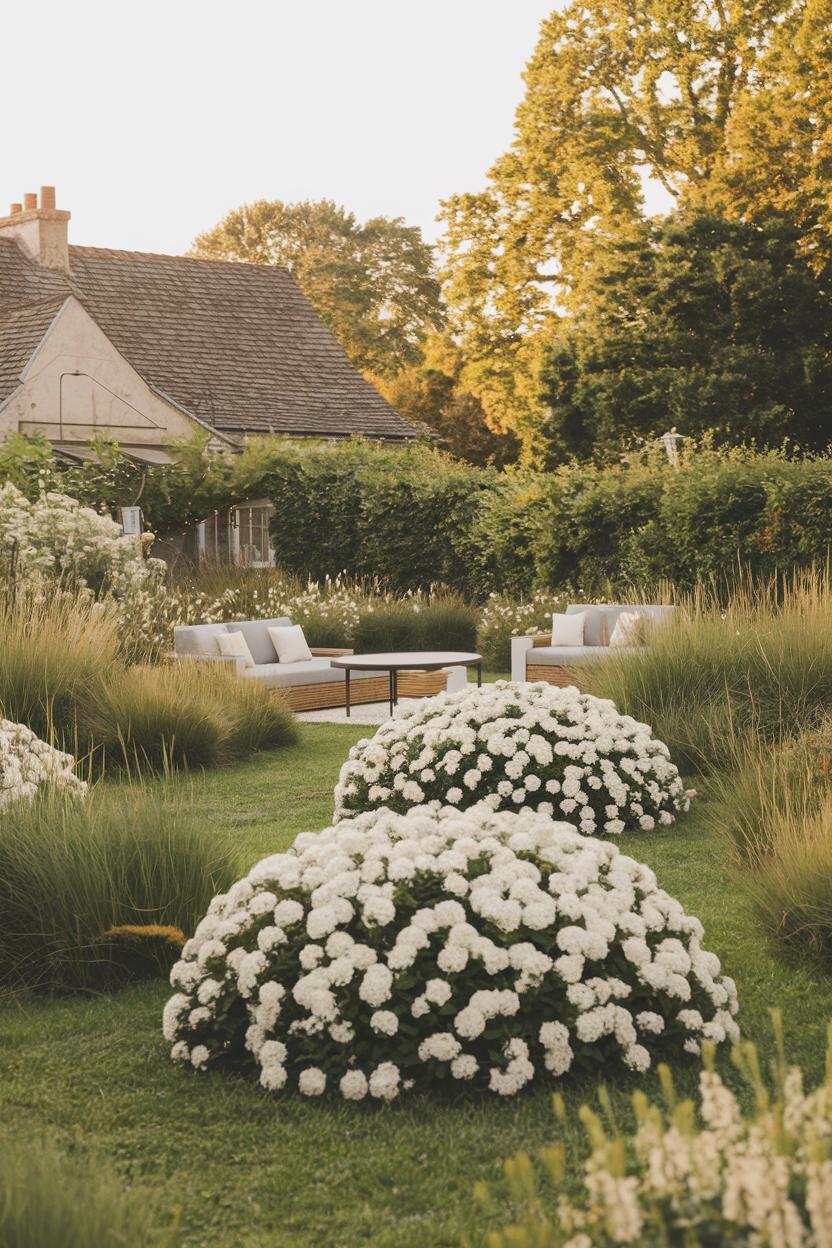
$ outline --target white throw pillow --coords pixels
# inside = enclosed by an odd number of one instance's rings
[[[254,667],[254,660],[247,642],[242,632],[236,631],[217,635],[216,640],[220,654],[243,659],[245,668]]]
[[[571,647],[584,645],[584,627],[587,611],[568,614],[553,613],[552,620],[552,646],[558,646]]]
[[[290,626],[269,626],[268,632],[277,654],[279,663],[290,663],[308,661],[313,657],[307,643],[301,625],[292,625]]]
[[[645,623],[644,617],[637,612],[622,612],[618,617],[609,642],[610,648],[639,646],[644,643]]]

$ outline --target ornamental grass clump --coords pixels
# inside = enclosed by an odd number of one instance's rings
[[[0,989],[32,989],[55,994],[109,989],[132,979],[165,973],[176,957],[177,928],[190,932],[217,890],[228,887],[239,870],[238,851],[190,814],[182,803],[168,800],[145,784],[133,780],[128,784],[95,787],[83,803],[52,791],[29,802],[17,802],[4,809],[0,821]],[[128,949],[128,927],[134,936]]]
[[[507,1097],[530,1083],[613,1065],[643,1073],[660,1054],[698,1054],[703,1040],[737,1040],[737,991],[714,954],[702,949],[703,926],[657,885],[652,871],[620,853],[612,843],[582,836],[571,826],[530,810],[510,814],[482,805],[468,811],[370,812],[315,834],[302,833],[289,850],[262,860],[226,894],[215,898],[170,976],[175,992],[164,1010],[163,1030],[174,1060],[202,1070],[217,1067],[248,1068],[268,1091],[294,1090],[311,1097],[330,1091],[350,1100],[392,1100],[408,1090],[470,1085]]]
[[[754,902],[757,913],[770,937],[801,962],[809,958],[828,967],[832,960],[832,722],[827,716],[812,730],[776,745],[740,739],[730,753],[731,769],[712,778],[710,792],[715,800],[706,807],[707,818],[716,835],[723,837],[741,870],[738,877]]]
[[[142,770],[164,770],[168,765],[178,767],[209,767],[249,754],[255,750],[288,745],[295,739],[294,715],[281,696],[251,680],[241,679],[218,664],[180,663],[161,667],[141,666],[114,671],[108,684],[95,690],[81,711],[86,732],[106,767],[135,766]]]
[[[74,773],[74,760],[71,755],[59,751],[40,739],[27,726],[0,718],[0,811],[19,801],[33,801],[35,797],[48,791],[63,793],[75,798],[86,797],[87,785]]]
[[[382,724],[373,738],[357,742],[342,769],[335,792],[335,820],[384,805],[400,813],[416,806],[467,808],[483,800],[495,809],[529,808],[571,822],[588,835],[616,835],[629,830],[648,830],[672,824],[678,812],[689,810],[690,798],[664,744],[653,738],[649,727],[617,712],[612,702],[582,694],[575,688],[499,681],[494,684],[436,696]]]
[[[800,1068],[786,1066],[777,1017],[779,1050],[771,1081],[762,1077],[755,1047],[748,1043],[734,1049],[735,1062],[751,1092],[748,1110],[713,1068],[712,1053],[705,1051],[705,1068],[699,1077],[699,1103],[677,1099],[669,1069],[660,1068],[665,1105],[652,1104],[640,1090],[633,1094],[635,1129],[623,1134],[611,1115],[608,1097],[602,1096],[602,1116],[584,1106],[580,1114],[590,1147],[581,1178],[580,1195],[565,1189],[566,1155],[558,1143],[540,1151],[538,1166],[523,1152],[505,1162],[506,1183],[517,1214],[515,1222],[487,1235],[487,1248],[612,1248],[617,1244],[639,1248],[665,1248],[669,1245],[763,1248],[826,1248],[832,1241],[832,1028],[825,1081],[812,1091],[805,1092]],[[476,1196],[492,1215],[497,1210],[487,1185],[477,1184]],[[559,1097],[555,1107],[561,1121],[566,1117]]]
[[[653,631],[649,643],[631,654],[606,653],[599,661],[581,666],[581,687],[600,696],[612,698],[624,712],[650,720],[681,766],[708,772],[724,767],[727,742],[741,737],[775,743],[815,727],[832,706],[832,582],[829,571],[807,571],[761,583],[742,581],[726,598],[703,588],[681,605],[670,625]]]
[[[296,736],[293,715],[283,699],[256,682],[237,678],[217,664],[177,664],[128,666],[121,651],[119,614],[112,603],[95,603],[88,595],[56,590],[48,594],[29,588],[0,603],[0,715],[31,727],[38,735],[89,761],[97,769],[163,770],[170,766],[211,767],[256,750],[290,744]]]
[[[83,721],[83,712],[97,692],[111,680],[114,672],[120,670],[118,617],[110,605],[96,604],[89,596],[66,591],[20,586],[13,598],[0,598],[0,713],[8,719],[28,725],[39,736],[83,757],[91,746]]]
[[[48,1139],[5,1140],[0,1143],[0,1248],[174,1248],[182,1242],[177,1227],[178,1216],[162,1209],[152,1186],[124,1183],[108,1159],[78,1151],[60,1153]]]

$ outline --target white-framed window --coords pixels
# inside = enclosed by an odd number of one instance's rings
[[[231,514],[230,551],[232,562],[239,565],[257,567],[274,566],[274,551],[270,543],[269,523],[272,512],[271,504],[266,500],[256,500],[232,507]]]

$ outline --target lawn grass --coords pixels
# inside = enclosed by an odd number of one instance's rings
[[[488,1223],[470,1196],[475,1179],[496,1180],[501,1160],[520,1147],[533,1150],[557,1134],[548,1091],[537,1091],[505,1102],[481,1096],[439,1101],[423,1097],[379,1108],[333,1101],[274,1100],[243,1079],[191,1073],[169,1064],[159,1021],[168,988],[152,982],[104,998],[51,1001],[16,999],[0,1007],[0,1120],[13,1138],[46,1133],[60,1145],[80,1137],[93,1150],[112,1159],[121,1173],[157,1188],[164,1208],[182,1207],[183,1242],[193,1248],[356,1248],[433,1248],[479,1242]],[[775,1004],[783,1010],[789,1057],[814,1081],[823,1071],[826,1020],[832,1017],[832,981],[812,968],[790,965],[766,942],[739,884],[726,866],[725,846],[707,821],[704,798],[693,814],[668,831],[626,837],[621,848],[654,867],[660,883],[704,921],[707,947],[717,952],[738,984],[743,1032],[768,1056],[772,1050],[768,1011]],[[349,747],[367,728],[318,724],[301,726],[298,744],[239,765],[168,783],[190,786],[196,810],[221,838],[237,838],[242,872],[256,857],[286,846],[298,831],[328,824],[336,773]],[[625,1118],[628,1092],[639,1083],[655,1095],[658,1082],[614,1074],[613,1098]],[[571,1110],[595,1096],[595,1085],[587,1079],[562,1085]],[[692,1060],[676,1067],[677,1084],[687,1092],[694,1088],[698,1067]],[[564,1142],[577,1148],[583,1137],[574,1112]]]

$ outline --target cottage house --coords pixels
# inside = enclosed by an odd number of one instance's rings
[[[203,427],[215,446],[238,448],[248,435],[265,433],[333,439],[359,434],[397,444],[425,433],[399,415],[352,364],[287,271],[274,267],[70,245],[68,239],[69,212],[57,209],[54,187],[41,187],[40,196],[28,193],[0,222],[0,442],[14,431],[44,433],[60,456],[75,461],[91,456],[90,439],[102,433],[117,440],[126,455],[147,464],[170,463],[169,442]],[[255,563],[270,561],[266,502],[252,499],[222,519],[203,524],[198,539],[203,553],[213,545]]]

